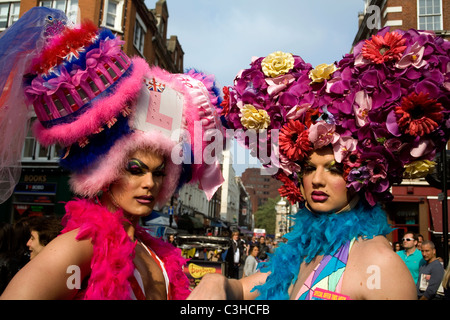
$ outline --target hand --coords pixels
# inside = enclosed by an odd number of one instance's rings
[[[205,275],[197,286],[192,292],[186,300],[227,300],[226,288],[228,279],[224,276],[220,274],[214,273],[215,274],[210,273]]]

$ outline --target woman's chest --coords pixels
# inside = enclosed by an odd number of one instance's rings
[[[135,257],[133,262],[142,280],[142,283],[144,287],[144,295],[147,300],[167,300],[167,292],[168,280],[164,273],[164,267],[162,261],[158,258],[154,252],[151,252],[140,243],[137,243],[135,250]],[[133,288],[133,291],[142,290],[142,288]]]

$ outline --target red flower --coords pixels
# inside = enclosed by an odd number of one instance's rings
[[[406,40],[401,37],[403,36],[396,32],[388,33],[383,36],[379,35],[373,35],[370,40],[366,40],[362,50],[363,57],[372,61],[378,64],[393,60],[398,61],[401,57],[406,48],[404,45]]]
[[[421,92],[420,94],[413,93],[402,99],[401,105],[395,108],[395,113],[401,117],[397,121],[399,128],[412,136],[429,134],[438,127],[438,123],[443,120],[443,106],[434,99],[429,99],[427,94]]]
[[[230,96],[229,87],[225,87],[227,86],[223,87],[224,98],[220,105],[222,108],[221,115],[225,116],[228,115],[230,108]]]
[[[307,127],[302,123],[298,120],[289,120],[289,122],[283,126],[280,132],[279,139],[280,149],[289,160],[294,161],[300,161],[304,159],[312,149],[311,143],[308,136],[309,134]]]
[[[305,124],[308,128],[312,126],[311,125],[315,124],[317,119],[319,118],[321,114],[319,109],[317,108],[310,108],[306,111],[305,120]]]
[[[277,179],[284,183],[283,184],[279,189],[278,188],[279,194],[283,197],[285,197],[293,204],[304,201],[304,199],[299,188],[290,178],[283,173],[281,173],[277,175]]]

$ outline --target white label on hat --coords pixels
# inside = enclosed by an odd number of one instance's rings
[[[142,88],[137,102],[135,118],[133,126],[136,130],[147,131],[156,130],[170,138],[179,141],[179,135],[174,138],[173,133],[176,132],[180,133],[181,129],[183,112],[184,99],[182,94],[155,78],[148,79],[144,78],[144,85]]]

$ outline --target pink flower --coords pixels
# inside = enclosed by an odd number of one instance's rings
[[[265,80],[268,85],[267,91],[270,96],[274,96],[281,92],[282,91],[290,84],[294,82],[295,78],[290,74],[285,74],[287,75],[282,75],[275,78],[266,78]]]
[[[356,150],[356,148],[358,141],[355,139],[349,136],[340,136],[338,140],[333,144],[333,149],[335,160],[340,163],[347,157],[347,155],[351,153]]]
[[[418,69],[426,65],[427,63],[424,59],[423,61],[423,56],[425,48],[422,46],[420,46],[417,42],[411,47],[411,51],[407,54],[406,54],[397,62],[395,66],[400,69],[405,69],[412,65],[413,66]]]
[[[324,121],[319,121],[312,125],[309,129],[309,139],[313,144],[315,149],[319,149],[328,145],[334,143],[339,139],[339,135],[335,131],[335,125],[328,123]]]
[[[367,119],[369,112],[372,108],[372,98],[363,90],[356,92],[355,99],[355,103],[357,103],[353,105],[355,116],[356,122],[359,127],[362,127],[368,122]]]

